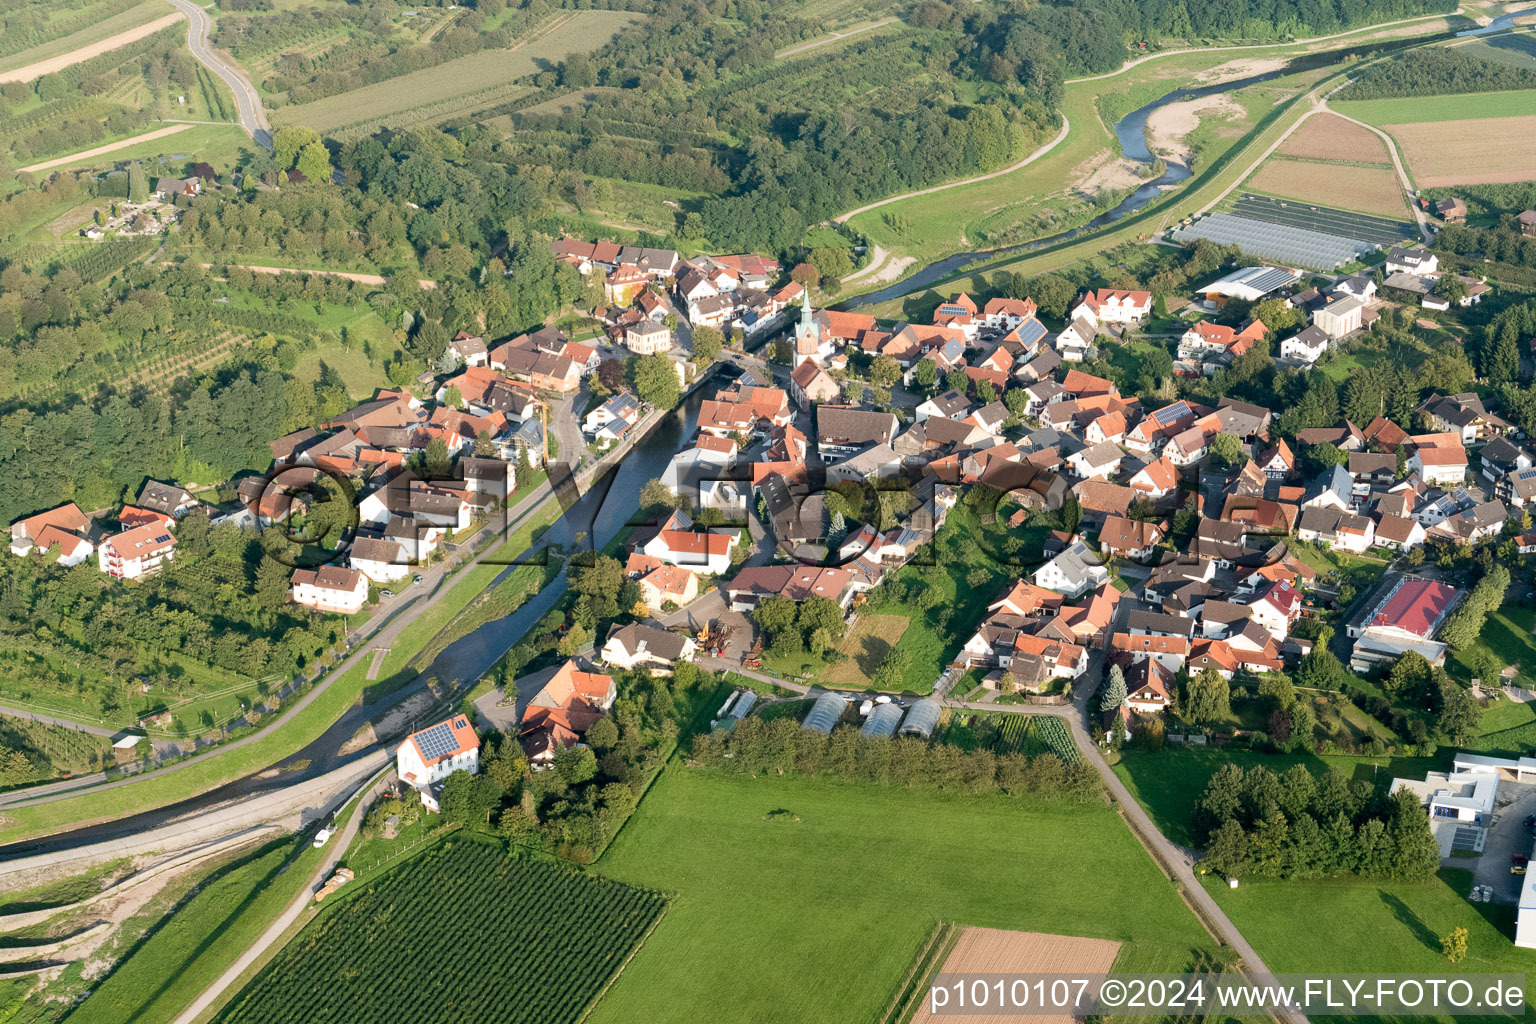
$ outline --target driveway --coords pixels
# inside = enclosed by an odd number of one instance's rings
[[[1524,876],[1510,874],[1512,856],[1517,854],[1529,857],[1532,853],[1533,838],[1522,823],[1525,817],[1536,812],[1536,784],[1500,781],[1492,823],[1488,826],[1482,856],[1476,860],[1454,857],[1444,859],[1442,866],[1474,870],[1475,883],[1489,885],[1493,891],[1493,902],[1508,905],[1517,905]]]

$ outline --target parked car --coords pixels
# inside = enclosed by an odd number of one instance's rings
[[[412,585],[417,585],[423,582],[425,576],[418,574],[413,577],[412,581]]]
[[[328,825],[321,828],[314,840],[312,846],[317,849],[323,847],[334,834],[334,828]]]

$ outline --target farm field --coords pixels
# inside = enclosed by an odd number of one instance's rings
[[[1021,973],[1088,975],[1109,973],[1121,947],[1118,942],[1069,936],[973,927],[964,930],[940,969],[942,973],[990,974]],[[1037,1024],[1072,1019],[1061,1015],[982,1014],[971,1017],[975,1024]],[[949,1014],[935,1015],[925,1001],[912,1019],[913,1024],[929,1024],[947,1019]]]
[[[1031,756],[1042,753],[1054,753],[1067,763],[1077,761],[1081,756],[1065,723],[1055,716],[996,712],[974,712],[951,710],[943,736],[944,742],[966,749],[985,748],[999,754],[1022,754]]]
[[[1125,944],[1118,970],[1183,970],[1193,950],[1211,946],[1206,934],[1108,804],[1041,804],[1002,796],[885,788],[831,779],[790,776],[750,779],[686,768],[674,760],[594,870],[613,879],[677,894],[666,916],[591,1016],[592,1024],[628,1024],[633,1021],[708,1020],[719,1024],[771,1020],[878,1020],[937,922],[1087,936]],[[997,864],[1051,864],[1027,885],[998,885]]]
[[[622,12],[589,10],[565,13],[533,32],[529,39],[510,49],[480,51],[439,65],[309,103],[277,108],[271,113],[275,123],[304,125],[326,134],[349,128],[357,135],[388,123],[395,125],[435,122],[502,103],[528,90],[514,80],[539,71],[543,62],[554,63],[570,53],[584,52],[602,45],[624,28],[637,23],[640,16]]]
[[[1515,34],[1477,40],[1458,48],[1462,53],[1520,68],[1536,69],[1536,36],[1528,34]]]
[[[582,874],[552,863],[514,859],[497,843],[449,840],[357,891],[343,890],[215,1019],[230,1024],[291,1021],[309,1018],[324,1006],[331,1021],[376,1021],[404,1014],[423,1024],[472,1024],[525,1019],[561,1024],[576,1021],[666,910],[666,900],[657,893]]]
[[[66,35],[36,45],[0,59],[0,81],[27,80],[36,75],[30,74],[26,77],[13,77],[13,73],[30,66],[71,54],[99,43],[111,43],[117,36],[127,33],[134,39],[172,23],[181,16],[168,13],[164,4],[149,0],[112,14]],[[156,28],[143,29],[151,23],[158,23]]]
[[[1390,166],[1391,160],[1383,141],[1367,129],[1332,113],[1324,112],[1310,118],[1286,140],[1277,152],[1282,155],[1307,159],[1379,164]]]
[[[1249,187],[1262,192],[1309,201],[1326,196],[1331,204],[1351,210],[1389,217],[1407,215],[1407,208],[1396,172],[1387,168],[1369,168],[1295,160],[1269,160],[1246,182]]]
[[[1439,122],[1391,123],[1384,127],[1397,141],[1416,183],[1425,188],[1464,184],[1495,184],[1530,180],[1536,173],[1530,156],[1536,149],[1536,113],[1521,116]]]
[[[1377,126],[1412,123],[1486,119],[1536,114],[1536,90],[1377,99],[1357,101],[1330,100],[1330,105],[1340,113]]]

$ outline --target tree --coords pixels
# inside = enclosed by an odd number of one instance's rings
[[[1441,939],[1441,952],[1449,962],[1458,963],[1466,958],[1468,947],[1468,930],[1464,927],[1459,926],[1454,928]]]
[[[555,754],[554,766],[558,775],[569,785],[579,785],[588,781],[595,777],[597,772],[597,763],[594,751],[589,746],[574,746],[563,748]]]
[[[281,607],[287,603],[289,595],[290,568],[275,558],[264,556],[258,565],[255,586],[255,592],[258,602],[265,607],[273,609]]]
[[[640,509],[648,517],[659,521],[681,506],[680,497],[670,490],[663,481],[658,478],[649,481],[643,486],[640,497]]]
[[[892,691],[902,689],[904,677],[910,661],[910,656],[904,648],[896,645],[888,651],[877,668],[872,678],[872,682],[877,689]]]
[[[1029,281],[1028,293],[1034,300],[1041,311],[1053,317],[1060,318],[1064,317],[1077,291],[1076,287],[1069,281],[1057,274],[1046,274]]]
[[[1126,683],[1120,665],[1111,665],[1108,675],[1104,693],[1100,701],[1099,709],[1101,713],[1115,712],[1125,703],[1128,696]]]
[[[149,192],[147,177],[143,167],[136,162],[130,165],[128,172],[128,198],[131,202],[140,203],[147,201]]]
[[[887,355],[879,355],[874,358],[869,367],[868,378],[872,385],[878,388],[888,388],[895,384],[901,377],[901,367],[895,359]]]
[[[1438,722],[1439,731],[1450,742],[1458,746],[1463,745],[1478,734],[1482,709],[1470,691],[1454,683],[1447,681],[1441,685],[1442,707]]]
[[[1221,468],[1231,468],[1237,466],[1245,457],[1240,439],[1233,435],[1219,432],[1212,440],[1209,449],[1210,454]]]
[[[913,369],[913,381],[916,386],[924,391],[932,391],[938,380],[938,371],[937,364],[931,360],[920,360]],[[1018,394],[1024,395],[1024,399],[1027,403],[1028,397],[1023,391],[1019,389]]]
[[[1230,713],[1230,687],[1227,681],[1213,669],[1207,668],[1187,681],[1181,713],[1188,720],[1199,723],[1210,722],[1227,717]]]
[[[461,770],[452,773],[445,782],[439,801],[442,817],[447,821],[467,824],[488,822],[489,812],[499,804],[499,797],[495,790],[495,783],[489,775],[478,777]]]
[[[1466,284],[1456,273],[1443,273],[1437,283],[1435,290],[1439,297],[1452,304],[1457,304],[1469,294]]]
[[[967,394],[969,387],[969,378],[962,369],[957,368],[949,371],[943,377],[946,390],[959,392],[961,394]]]
[[[1253,318],[1264,324],[1270,332],[1279,332],[1294,326],[1300,322],[1300,314],[1284,298],[1273,297],[1261,300],[1255,304],[1250,311]]]
[[[1239,877],[1251,866],[1250,839],[1236,819],[1227,819],[1214,831],[1208,841],[1202,862],[1226,877]]]
[[[431,479],[443,479],[449,477],[452,471],[452,457],[447,448],[446,442],[441,438],[431,438],[423,452],[422,464],[424,475]]]
[[[587,648],[592,642],[592,635],[587,626],[578,621],[571,624],[565,635],[558,644],[559,653],[568,657],[579,653]]]
[[[331,181],[333,172],[329,152],[321,141],[317,140],[303,147],[298,155],[295,169],[310,182],[316,184],[325,184]]]
[[[659,409],[670,409],[676,405],[680,397],[681,388],[677,373],[671,361],[665,354],[657,353],[640,357],[633,362],[632,379],[636,394],[643,401]]]
[[[618,391],[625,383],[624,369],[622,363],[616,360],[605,360],[599,363],[597,374],[598,380],[610,393]]]
[[[723,337],[717,328],[707,325],[701,325],[693,330],[692,337],[693,357],[695,364],[702,367],[714,362],[720,353],[724,345]]]
[[[313,129],[296,125],[289,125],[277,129],[273,134],[273,160],[279,170],[285,170],[294,166],[302,151],[307,147],[321,142],[320,136]]]

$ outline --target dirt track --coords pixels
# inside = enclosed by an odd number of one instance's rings
[[[186,130],[194,126],[187,124],[176,124],[149,132],[73,154],[20,168],[21,171],[32,172],[43,171],[71,164],[78,161],[92,158],[126,148],[142,142],[150,141]]]
[[[102,40],[98,42],[63,55],[34,63],[11,71],[0,73],[0,82],[26,82],[63,69],[144,38],[173,24],[184,16],[180,12],[174,12],[153,21]]]

